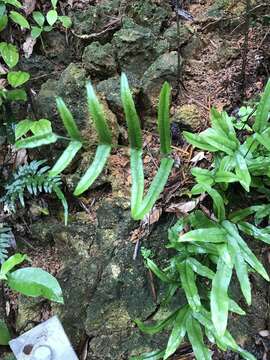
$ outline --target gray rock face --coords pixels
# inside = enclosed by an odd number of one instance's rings
[[[84,49],[82,60],[84,68],[88,71],[91,77],[96,77],[102,79],[115,75],[117,72],[117,65],[115,59],[115,55],[113,46],[109,43],[102,45],[98,42],[93,42]]]

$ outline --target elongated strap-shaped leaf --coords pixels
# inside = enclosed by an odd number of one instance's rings
[[[249,191],[250,184],[251,182],[251,178],[247,165],[245,158],[239,153],[237,153],[236,158],[236,174],[241,184],[248,193]]]
[[[238,141],[236,137],[235,130],[233,125],[231,119],[226,112],[219,112],[214,108],[212,108],[210,112],[210,118],[212,126],[212,127],[223,135],[230,138],[233,142],[238,143]]]
[[[198,274],[211,280],[214,278],[215,274],[211,269],[206,266],[203,265],[197,260],[195,258],[189,257],[187,260],[188,263],[191,267],[194,272]]]
[[[255,139],[269,151],[270,151],[269,136],[269,133],[268,135],[268,136],[267,136],[263,134],[255,133]]]
[[[250,249],[246,243],[242,238],[240,235],[236,237],[236,239],[241,250],[243,256],[246,262],[264,278],[265,280],[270,281],[269,277],[264,267],[254,254]]]
[[[70,142],[68,146],[64,151],[53,167],[49,172],[49,176],[54,177],[61,173],[71,162],[77,153],[81,148],[82,147],[82,143],[78,141],[75,140]]]
[[[257,210],[258,211],[260,206],[253,206],[233,212],[228,216],[231,221],[235,223],[237,223],[244,219],[250,215],[254,214]]]
[[[135,106],[129,86],[127,78],[124,72],[121,76],[121,98],[124,109],[126,119],[128,127],[129,143],[130,141],[131,148],[142,149],[142,136],[140,122]]]
[[[169,338],[163,359],[167,359],[177,350],[181,343],[186,333],[186,322],[187,318],[190,314],[190,308],[187,306],[185,306],[181,309],[180,309],[176,317],[171,334]]]
[[[86,172],[80,180],[76,188],[75,187],[74,195],[77,196],[81,194],[89,188],[100,174],[102,171],[105,165],[110,154],[111,149],[111,145],[100,144],[97,148],[94,160]]]
[[[79,131],[72,115],[65,103],[59,96],[56,100],[56,102],[57,108],[63,122],[64,126],[67,131],[69,135],[73,140],[82,141],[82,139]]]
[[[195,275],[193,271],[191,266],[185,260],[181,263],[176,265],[180,274],[181,284],[182,288],[184,289],[187,300],[189,304],[193,311],[198,311],[201,305],[200,298],[196,284],[195,279]]]
[[[230,298],[229,301],[229,311],[230,311],[239,315],[246,315],[246,313],[234,300]]]
[[[212,320],[216,330],[218,336],[223,336],[226,330],[228,318],[229,302],[229,298],[227,293],[232,274],[232,267],[229,267],[220,257],[217,266],[217,270],[214,278],[212,282],[212,286],[210,298],[211,314]]]
[[[195,357],[196,360],[211,360],[211,354],[209,350],[206,346],[203,341],[203,335],[201,327],[198,321],[191,316],[187,319],[186,323],[186,327],[189,340],[192,346],[192,347]]]
[[[169,117],[170,97],[171,89],[169,83],[165,82],[161,90],[160,94],[158,112],[158,128],[160,140],[160,150],[162,154],[167,155],[171,152],[171,145],[170,124]]]
[[[256,239],[258,239],[268,244],[270,244],[270,234],[265,229],[261,229],[247,222],[240,222],[236,225],[238,225],[239,229],[245,233],[245,234],[253,236]]]
[[[195,134],[185,131],[183,133],[184,138],[185,136],[186,141],[193,145],[193,146],[198,148],[204,150],[208,151],[213,152],[219,151],[220,150],[213,146],[212,146],[205,141],[200,135],[201,134]]]
[[[226,231],[223,229],[215,227],[212,228],[201,229],[193,230],[192,230],[183,235],[179,235],[179,241],[184,242],[188,242],[192,241],[199,242],[219,243],[226,242],[227,240],[226,235]]]
[[[68,222],[68,204],[66,199],[62,191],[58,186],[54,186],[54,188],[53,189],[58,198],[61,202],[64,210],[64,222],[66,226]]]
[[[11,340],[11,336],[8,328],[5,322],[1,319],[0,320],[0,345],[8,345],[9,341]]]
[[[236,226],[228,221],[224,221],[222,224],[228,232],[228,245],[230,253],[234,256],[234,264],[236,271],[237,276],[240,284],[241,290],[249,306],[251,303],[251,287],[248,274],[248,269],[240,248],[237,241],[237,236],[239,236]]]
[[[203,188],[204,186],[206,192],[210,195],[214,203],[214,206],[215,214],[219,221],[223,221],[225,218],[225,209],[224,202],[222,197],[217,190],[208,185],[203,185]]]
[[[162,281],[166,283],[171,283],[172,281],[166,274],[166,273],[159,268],[151,259],[147,259],[146,261],[147,265],[148,268]]]
[[[133,356],[129,359],[132,360],[159,360],[163,358],[165,351],[166,350],[157,350],[155,351],[154,351],[142,354],[138,356]]]
[[[133,216],[134,220],[136,220],[143,219],[145,215],[149,212],[160,195],[160,194],[164,188],[172,168],[174,161],[174,160],[169,158],[165,158],[161,160],[161,163],[157,173],[154,178],[147,193],[140,206],[137,212],[133,211]]]
[[[130,151],[130,163],[132,178],[131,201],[131,214],[134,219],[136,218],[136,214],[138,213],[142,202],[144,189],[144,177],[142,157],[142,151],[141,149],[131,148]]]
[[[41,135],[36,135],[23,139],[16,141],[16,145],[15,143],[17,149],[28,148],[33,148],[38,147],[43,145],[47,145],[53,143],[54,143],[57,141],[57,137],[55,134],[51,133],[45,133]]]
[[[89,82],[87,85],[87,96],[88,106],[89,112],[94,122],[95,127],[98,134],[100,143],[103,144],[111,145],[112,143],[112,138],[104,113],[102,106],[98,100],[98,99],[92,86]]]
[[[173,323],[179,311],[179,309],[178,309],[167,317],[167,318],[152,325],[145,324],[141,321],[137,319],[135,322],[139,329],[144,333],[152,335],[157,333],[161,331],[165,328]]]
[[[266,127],[267,126],[268,118],[270,110],[270,80],[268,80],[267,84],[261,98],[260,102],[256,111],[256,117],[255,122],[253,127],[254,131],[261,133]]]

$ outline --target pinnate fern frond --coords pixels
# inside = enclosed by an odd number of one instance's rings
[[[5,261],[8,256],[8,249],[11,245],[13,235],[10,228],[5,226],[4,224],[0,224],[0,262],[1,264]]]

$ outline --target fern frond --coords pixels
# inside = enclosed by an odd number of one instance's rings
[[[17,171],[13,174],[13,178],[11,182],[5,186],[6,194],[0,199],[11,212],[15,212],[18,201],[22,207],[25,207],[25,202],[24,198],[26,191],[31,195],[36,196],[40,193],[44,192],[47,193],[52,193],[54,192],[59,199],[59,191],[62,184],[61,177],[57,175],[58,176],[53,176],[49,175],[50,167],[44,164],[47,160],[42,160],[38,161],[34,160],[28,164],[23,165],[18,167]],[[63,205],[63,199],[64,195],[62,192],[62,198],[60,199]],[[65,214],[67,213],[66,204],[65,207]]]
[[[10,228],[5,226],[3,225],[5,224],[0,224],[0,262],[1,264],[5,261],[8,256],[8,249],[11,245],[13,235]]]

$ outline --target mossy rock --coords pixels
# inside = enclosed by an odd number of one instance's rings
[[[174,113],[171,120],[174,122],[178,123],[182,130],[197,131],[201,124],[201,118],[199,109],[197,105],[193,104],[185,104],[185,105],[178,107],[174,110]]]
[[[103,45],[98,42],[93,42],[85,48],[82,58],[83,65],[86,70],[90,75],[92,79],[92,77],[96,77],[100,79],[111,77],[117,73],[117,64],[115,58],[115,54],[113,46],[109,43]]]
[[[178,40],[177,25],[178,24],[174,23],[164,32],[163,36],[168,42],[169,43],[170,51],[177,50],[178,46]],[[183,24],[181,24],[180,28],[179,45],[182,46],[188,43],[193,35],[193,34],[190,28]]]

